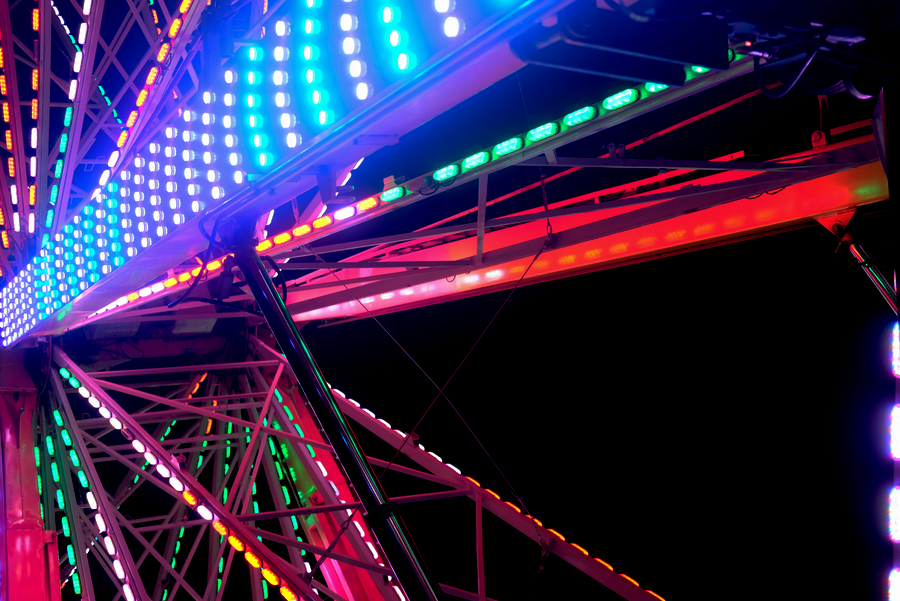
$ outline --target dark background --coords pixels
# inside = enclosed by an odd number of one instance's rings
[[[892,474],[887,447],[887,420],[894,390],[889,363],[889,333],[894,316],[859,267],[844,253],[835,255],[836,238],[819,224],[807,229],[652,262],[519,288],[445,391],[538,519],[667,599],[884,598],[890,562],[886,505]],[[437,391],[372,319],[322,328],[310,324],[302,332],[331,383],[397,428],[410,431]],[[509,292],[498,293],[380,317],[382,323],[437,382],[443,385]],[[540,547],[500,521],[485,520],[487,593],[496,598],[618,598],[604,588],[552,556],[539,575]],[[475,591],[473,503],[465,498],[404,507],[404,515],[438,580]],[[420,443],[506,499],[516,501],[505,482],[445,400],[439,400],[419,428]],[[890,237],[885,212],[851,220],[859,239],[876,258]],[[384,482],[391,495],[423,490],[392,474]],[[367,451],[378,446],[363,435]]]

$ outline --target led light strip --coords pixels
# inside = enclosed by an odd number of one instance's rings
[[[181,499],[205,520],[212,522],[213,529],[226,538],[237,551],[243,552],[246,560],[250,565],[261,570],[261,574],[271,585],[280,586],[281,595],[288,601],[299,601],[298,593],[286,583],[284,574],[279,574],[280,570],[262,561],[272,553],[264,547],[260,547],[257,540],[246,533],[244,528],[213,499],[204,499],[205,493],[199,493],[202,489],[190,475],[179,466],[177,460],[149,435],[101,389],[91,391],[79,381],[78,376],[87,381],[87,376],[69,359],[56,348],[54,359],[58,366],[60,376],[65,377],[67,373],[69,384],[103,417],[108,420],[113,428],[120,430],[127,429],[132,439],[132,445],[138,453],[143,453],[145,460],[155,467],[155,473],[161,480],[157,485],[169,487],[181,495]],[[125,584],[122,589],[128,601],[134,601],[129,586]],[[110,539],[106,538],[104,543],[111,554],[116,552]],[[227,526],[224,521],[230,522],[232,526]]]
[[[498,494],[491,490],[481,487],[480,483],[470,477],[463,475],[460,469],[446,462],[439,456],[432,452],[426,450],[422,444],[416,443],[416,447],[464,478],[487,494],[502,502],[518,513],[522,515],[555,537],[561,542],[565,542],[576,550],[614,572],[613,566],[598,558],[590,556],[589,552],[579,545],[567,542],[565,537],[553,529],[545,528],[540,520],[531,516],[523,514],[520,508],[508,501],[504,502]],[[355,406],[381,426],[390,430],[406,439],[407,434],[397,429],[393,429],[389,423],[382,419],[377,418],[374,412],[364,408],[357,402],[349,398],[342,392],[329,384],[329,388],[343,400]],[[638,582],[625,574],[617,573],[618,575],[639,587]],[[665,601],[661,596],[652,591],[643,589],[649,594],[661,601]],[[900,494],[898,494],[898,502],[900,502]]]
[[[96,498],[91,489],[89,479],[82,467],[81,458],[73,447],[68,454],[73,470],[77,470],[77,476],[80,484],[86,491],[85,496],[91,509],[98,512],[93,515],[94,522],[100,534],[100,542],[112,561],[113,568],[123,595],[127,601],[134,601],[135,597],[116,548],[101,512]],[[73,387],[92,405],[100,403],[88,392],[66,368],[60,368],[59,375],[64,382]],[[53,413],[53,419],[58,427],[63,428],[65,423],[61,412],[57,408]],[[56,489],[57,506],[65,513],[65,506],[61,488]],[[71,545],[67,545],[67,553],[70,564],[77,569],[74,550]],[[80,580],[78,574],[73,572],[72,576],[74,592],[80,593]],[[64,428],[60,433],[66,447],[72,446],[71,437]],[[46,439],[48,455],[53,457],[55,453],[50,435]],[[54,482],[59,483],[59,475],[55,460],[51,465]],[[121,430],[123,426],[115,417],[110,417],[110,424],[115,428]]]
[[[431,175],[434,181],[439,183],[451,180],[461,174],[476,171],[494,160],[555,136],[569,129],[579,126],[607,113],[637,101],[642,95],[637,89],[628,89],[607,98],[597,105],[587,106],[565,115],[561,120],[547,123],[518,136],[506,140],[457,162],[434,171]],[[304,243],[309,235],[320,230],[324,230],[337,223],[357,217],[382,205],[399,199],[412,192],[402,186],[396,186],[381,193],[323,215],[306,224],[302,224],[264,239],[255,248],[261,255],[279,253],[298,243]],[[167,294],[185,286],[190,279],[201,272],[198,267],[126,295],[90,315],[88,319],[131,303],[139,303],[155,294]],[[666,89],[665,85],[648,83],[643,85],[644,97]],[[224,256],[208,264],[207,269],[211,276],[223,266]]]

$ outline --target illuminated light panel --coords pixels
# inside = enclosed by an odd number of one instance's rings
[[[888,595],[888,601],[900,601],[900,568],[893,568],[889,574]]]
[[[894,376],[900,378],[900,322],[896,322],[892,331],[892,355],[891,359],[892,371]]]
[[[517,137],[505,141],[495,145],[493,152],[494,156],[503,156],[514,152],[522,147],[522,139]]]
[[[6,76],[4,75],[0,75],[0,95],[7,95],[7,85]]]
[[[356,209],[352,206],[342,208],[334,213],[334,219],[339,221],[353,217],[356,213]]]
[[[284,233],[279,234],[274,237],[274,242],[276,245],[286,243],[292,239],[291,233],[287,232],[282,232]]]
[[[894,487],[891,491],[889,499],[889,532],[891,540],[895,542],[900,542],[900,487]]]
[[[191,492],[185,489],[182,494],[184,499],[190,506],[195,507],[199,504],[196,496]]]
[[[563,122],[567,127],[572,127],[591,120],[597,116],[597,111],[595,107],[589,106],[578,110],[568,114],[564,117]]]
[[[250,551],[246,551],[244,555],[245,559],[247,563],[256,568],[261,568],[262,564],[261,560],[253,553]]]
[[[462,170],[467,171],[488,163],[491,159],[490,152],[482,151],[465,159],[462,163]]]
[[[438,170],[433,173],[433,179],[438,182],[445,181],[459,174],[459,165],[453,164],[442,168]]]
[[[552,529],[547,529],[547,531],[561,539],[563,541],[565,541],[565,537],[556,531]]]
[[[710,69],[705,67],[699,66],[691,66],[691,71],[698,74],[702,74],[706,73],[710,71]]]
[[[416,65],[416,59],[415,54],[408,52],[401,52],[398,56],[397,62],[398,70],[404,71],[413,69]]]
[[[357,211],[362,212],[372,209],[377,207],[379,203],[378,197],[372,197],[362,200],[356,204]]]
[[[273,244],[271,240],[264,240],[254,248],[259,252],[263,252],[273,247]]]
[[[890,420],[890,445],[891,455],[894,460],[900,461],[900,405],[896,405],[892,408]]]
[[[125,130],[120,133],[116,143],[119,148],[123,147],[127,141],[129,134],[129,130]]]
[[[160,71],[159,67],[155,66],[150,69],[146,78],[145,82],[147,86],[152,86],[155,82],[158,76]]]
[[[533,143],[545,139],[554,135],[559,132],[559,127],[557,123],[551,122],[530,130],[526,135],[527,142]]]
[[[157,54],[157,62],[162,63],[165,61],[172,46],[168,43],[164,43],[160,48]]]
[[[182,26],[183,22],[181,18],[176,18],[172,23],[168,31],[168,37],[173,40],[177,35]]]
[[[32,29],[35,31],[39,31],[40,25],[40,10],[36,8],[32,10]]]
[[[245,546],[243,542],[233,535],[228,537],[229,543],[239,552],[245,550]]]
[[[605,99],[602,104],[603,108],[607,110],[615,110],[633,102],[639,99],[639,93],[633,89],[628,89],[611,96]]]
[[[227,537],[229,532],[227,528],[221,521],[215,520],[212,525],[213,529],[221,535]]]
[[[146,101],[149,94],[149,91],[145,88],[140,91],[137,98],[135,103],[137,107],[142,107]]]
[[[455,38],[461,35],[465,29],[465,25],[463,20],[455,16],[451,16],[446,18],[443,24],[443,31],[446,36],[450,38]]]
[[[329,225],[333,223],[333,220],[331,216],[326,215],[313,221],[313,228],[318,229]]]
[[[296,237],[308,234],[313,230],[308,224],[304,224],[295,228],[292,233]]]
[[[39,80],[39,69],[32,69],[31,80],[31,86],[33,90],[38,90]]]
[[[267,567],[262,567],[262,575],[265,580],[269,583],[275,586],[280,585],[280,580],[276,574],[272,570]]]
[[[382,19],[385,24],[391,24],[389,23],[399,22],[401,14],[399,8],[392,6],[385,6],[382,11]]]
[[[645,90],[649,93],[655,93],[663,90],[668,89],[669,86],[665,84],[661,84],[648,82],[644,86]]]
[[[288,601],[298,601],[299,598],[295,592],[289,588],[285,586],[280,586],[280,592],[282,597]],[[900,584],[900,578],[898,578],[898,584]]]

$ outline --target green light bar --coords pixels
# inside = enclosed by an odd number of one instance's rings
[[[68,545],[67,546],[67,552],[68,558],[70,565],[75,566],[76,564],[75,555],[73,546],[70,544]]]
[[[457,164],[453,164],[442,168],[438,170],[433,173],[433,177],[435,181],[444,181],[456,176],[459,172],[459,168]]]
[[[60,375],[67,380],[70,376],[71,378],[71,373],[65,368],[60,368],[59,371]]]
[[[54,175],[55,178],[60,178],[62,174],[63,163],[62,159],[58,159],[55,164]]]
[[[710,71],[710,69],[705,67],[699,66],[692,66],[691,69],[694,73],[702,74]]]
[[[70,436],[67,430],[63,428],[60,432],[62,438],[66,446],[70,446],[72,445],[72,441]],[[73,451],[70,451],[70,455]]]
[[[83,470],[79,470],[78,475],[78,477],[79,481],[84,488],[90,488],[85,472]]]
[[[539,141],[554,135],[559,131],[559,127],[557,123],[551,122],[530,130],[526,136],[527,140],[532,143]]]
[[[71,122],[73,114],[73,107],[67,107],[65,112],[64,121],[64,126],[67,127],[71,125]]]
[[[79,381],[74,377],[69,377],[68,381],[71,386],[76,389],[80,388],[81,385]]]
[[[46,445],[48,452],[49,456],[53,456],[55,452],[55,448],[51,437],[47,436],[45,440],[46,440]]]
[[[382,193],[380,196],[381,201],[385,202],[389,202],[400,198],[406,194],[406,190],[403,186],[398,186]]]
[[[522,139],[517,137],[504,141],[494,146],[493,153],[495,157],[503,156],[514,152],[522,147]]]
[[[64,424],[61,414],[59,410],[54,410],[52,416],[53,414],[54,421],[56,422],[57,426],[62,427]]]
[[[60,478],[58,465],[56,462],[52,462],[50,468],[51,466],[51,471],[53,480],[55,483],[59,483]]]
[[[38,475],[37,478],[38,487],[39,495],[43,494],[42,493],[42,479],[40,475]]]
[[[614,110],[631,103],[638,99],[639,95],[635,89],[628,89],[611,96],[605,99],[602,104],[603,108],[607,110]]]
[[[59,509],[64,510],[65,508],[65,504],[63,496],[62,491],[61,489],[57,489],[56,492],[56,496],[57,502]]]
[[[462,162],[462,170],[465,171],[478,167],[490,161],[490,154],[483,151],[469,157]]]
[[[68,133],[63,133],[61,136],[60,141],[59,153],[63,153],[66,151],[68,143]]]
[[[77,573],[73,573],[72,577],[73,585],[73,589],[76,594],[81,594],[81,587],[79,575]]]
[[[35,446],[34,449],[34,455],[37,468],[38,467],[40,466],[40,450],[39,446]]]
[[[588,106],[568,114],[564,117],[563,122],[567,127],[572,127],[588,121],[596,117],[597,113],[596,107]]]
[[[62,528],[64,536],[69,537],[71,536],[69,524],[67,516],[63,516],[62,519]]]
[[[286,486],[281,486],[284,495],[285,501],[288,506],[290,506],[291,502],[290,496],[288,490]]]
[[[644,85],[646,91],[650,93],[655,93],[663,90],[668,89],[669,86],[664,84],[652,83],[649,82]]]

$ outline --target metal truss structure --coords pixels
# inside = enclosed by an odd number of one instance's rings
[[[635,76],[627,89],[563,111],[548,122],[510,135],[407,179],[388,177],[383,190],[359,199],[345,185],[360,162],[526,65],[552,63],[543,48],[572,34],[563,27],[573,1],[525,0],[499,8],[492,3],[428,2],[421,31],[399,29],[400,8],[361,0],[332,5],[318,0],[119,0],[0,0],[0,97],[3,112],[0,181],[0,213],[3,347],[50,341],[52,368],[43,391],[3,372],[3,439],[34,442],[3,447],[8,516],[16,525],[0,543],[5,558],[14,539],[30,549],[28,564],[50,566],[43,574],[15,573],[16,592],[56,600],[60,590],[85,600],[222,601],[232,586],[245,585],[252,599],[418,600],[374,524],[409,504],[466,496],[474,503],[476,591],[440,584],[444,596],[486,601],[483,520],[485,511],[611,591],[631,601],[663,599],[474,480],[333,388],[323,399],[405,459],[364,456],[365,464],[421,480],[423,492],[368,505],[340,449],[354,444],[331,435],[267,310],[279,309],[294,324],[385,314],[725,244],[821,222],[842,227],[857,208],[887,199],[887,179],[879,157],[879,130],[804,151],[750,162],[743,149],[702,159],[633,159],[634,149],[761,94],[753,91],[629,143],[602,145],[600,155],[582,150],[611,130],[755,73],[752,56],[681,49],[650,82]],[[65,332],[87,327],[114,336],[150,322],[174,322],[174,330],[209,333],[215,321],[237,319],[256,329],[240,362],[124,369],[79,365],[57,342]],[[583,190],[567,199],[502,210],[552,182],[586,171],[643,169],[641,179]],[[376,236],[353,235],[357,226],[387,223],[418,203],[436,204],[449,193],[471,199],[466,209],[419,228]],[[262,257],[285,294],[264,300],[244,267]],[[896,293],[857,245],[852,251],[896,313]],[[266,85],[292,84],[293,101],[280,90],[264,108],[254,87],[264,70]],[[520,188],[495,196],[489,178],[520,173]],[[346,74],[333,77],[310,64],[332,52]],[[698,29],[698,38],[727,39],[716,23]],[[361,43],[383,39],[389,47],[369,56]],[[427,40],[417,48],[407,39],[412,32]],[[258,119],[282,129],[253,130]],[[267,323],[286,355],[265,335]]]
[[[43,520],[58,525],[63,588],[69,584],[85,598],[169,599],[179,594],[198,600],[222,600],[235,561],[247,561],[272,570],[250,570],[253,599],[265,599],[281,585],[309,598],[394,600],[402,596],[377,542],[372,538],[347,480],[302,396],[283,356],[252,336],[246,362],[152,369],[83,372],[62,350],[55,348],[50,400],[39,412],[35,454]],[[485,572],[483,557],[482,512],[487,511],[603,585],[627,599],[648,601],[659,598],[584,549],[486,488],[419,444],[405,444],[406,435],[355,402],[334,391],[345,415],[411,460],[416,468],[369,456],[371,464],[417,478],[438,491],[390,498],[397,505],[466,496],[474,502],[476,544],[473,555],[479,590],[470,592],[442,584],[444,594],[463,599],[484,600]],[[205,556],[205,579],[198,583],[190,566]],[[97,466],[111,462],[123,469],[102,468],[103,474],[121,474],[114,481],[100,476]],[[317,556],[321,572],[311,574]],[[276,553],[279,548],[287,550],[287,561]]]

